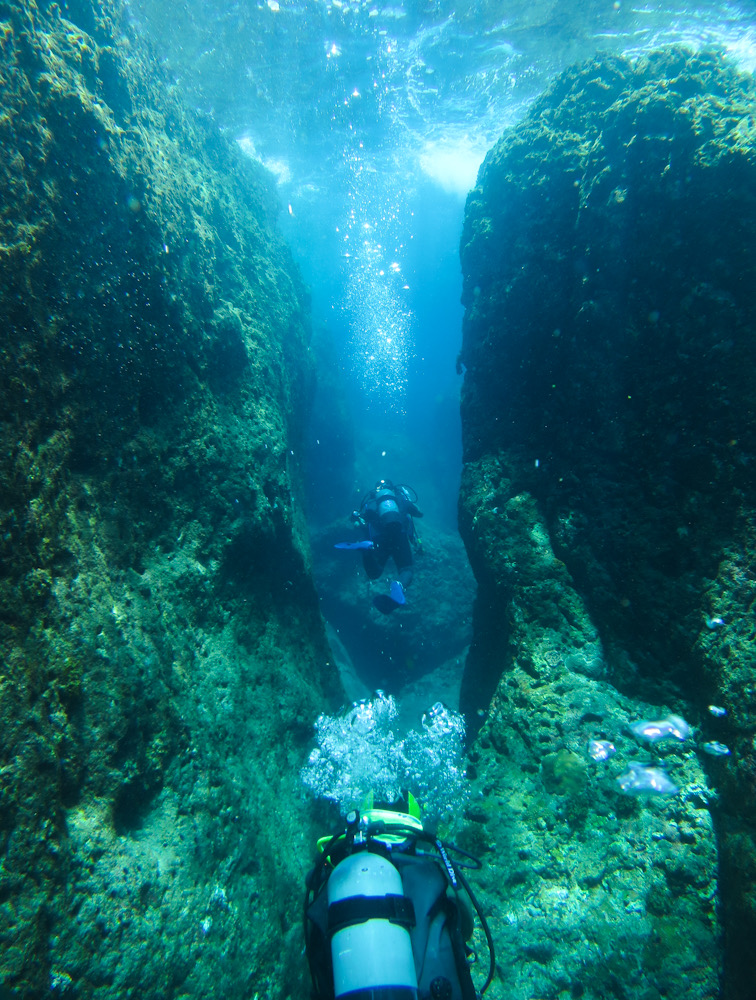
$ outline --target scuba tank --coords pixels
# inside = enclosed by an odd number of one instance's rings
[[[375,504],[378,517],[381,524],[386,524],[402,520],[398,502],[392,488],[384,487],[375,491]]]
[[[385,479],[377,482],[373,489],[363,497],[359,511],[355,512],[361,518],[367,510],[373,511],[378,522],[383,526],[393,523],[401,523],[406,515],[404,505],[411,506],[417,502],[417,493],[410,487],[403,484],[394,485],[390,480]]]
[[[304,920],[306,952],[313,984],[312,1000],[460,1000],[479,1000],[492,980],[495,966],[493,943],[488,927],[461,867],[481,868],[480,862],[460,849],[445,843],[423,828],[417,803],[409,792],[407,813],[394,808],[372,808],[372,797],[362,815],[355,810],[347,816],[346,829],[318,841],[320,860],[307,879]],[[473,910],[477,913],[489,953],[489,974],[480,992],[473,984],[469,965],[476,955],[468,943],[473,933]],[[455,861],[451,854],[463,856]]]
[[[401,877],[389,860],[373,853],[359,852],[344,859],[332,873],[327,883],[328,915],[335,997],[339,998],[348,994],[352,997],[371,996],[374,989],[380,989],[382,1000],[417,1000],[417,983],[412,949],[408,928],[415,921],[411,906],[404,896]]]

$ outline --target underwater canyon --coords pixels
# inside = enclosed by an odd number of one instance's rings
[[[303,997],[308,995],[299,922],[303,881],[326,814],[299,781],[317,715],[345,702],[321,610],[306,519],[305,432],[321,363],[312,339],[309,293],[279,231],[276,182],[200,113],[187,109],[159,62],[128,26],[119,0],[0,4],[2,412],[0,676],[0,983],[11,998]],[[470,799],[452,834],[485,861],[478,883],[500,954],[492,998],[754,999],[749,950],[756,927],[756,638],[755,365],[756,90],[717,53],[670,49],[641,58],[603,57],[566,70],[489,152],[467,201],[460,251],[464,282],[461,533],[477,585],[470,637],[441,590],[445,579],[472,601],[472,586],[439,541],[428,557],[439,592],[434,607],[406,619],[435,657],[470,642],[460,698],[468,719]],[[660,763],[680,790],[675,796],[623,796],[615,780],[626,766]],[[627,724],[672,712],[695,727],[691,739],[642,746]],[[618,754],[605,762],[585,753],[593,739],[611,741]],[[731,756],[708,756],[703,741],[726,742]]]

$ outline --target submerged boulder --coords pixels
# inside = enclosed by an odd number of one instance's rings
[[[750,558],[756,517],[756,335],[756,199],[756,89],[720,53],[671,49],[639,59],[603,58],[568,70],[488,154],[468,200],[461,249],[464,278],[463,415],[464,459],[459,522],[479,587],[462,698],[466,711],[487,713],[473,755],[480,795],[477,840],[497,847],[490,892],[512,963],[518,963],[511,996],[540,996],[563,989],[585,997],[714,997],[722,964],[727,996],[750,997],[756,859],[753,734],[756,723]],[[695,728],[690,740],[639,747],[626,723],[671,712],[686,718]],[[663,763],[678,795],[626,797],[616,779],[625,768]],[[614,741],[617,755],[596,764],[587,757],[587,740]],[[702,748],[709,740],[726,743],[732,755],[712,756]]]
[[[0,189],[0,547],[0,855],[0,981],[13,995],[28,997],[292,995],[303,976],[297,900],[311,850],[311,828],[297,776],[317,708],[325,705],[327,649],[309,564],[299,497],[299,446],[311,388],[308,297],[274,224],[277,208],[272,180],[197,116],[187,113],[128,27],[117,2],[82,1],[60,6],[23,1],[4,4],[0,17],[0,86],[2,90]]]

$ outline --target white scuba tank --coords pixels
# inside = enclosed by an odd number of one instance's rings
[[[417,1000],[417,981],[410,937],[407,927],[384,918],[372,918],[340,928],[332,935],[331,946],[335,998],[380,988],[382,1000]],[[351,855],[338,864],[328,880],[327,888],[330,920],[332,904],[362,896],[361,907],[369,914],[371,900],[391,895],[404,896],[401,875],[387,859],[365,850]]]

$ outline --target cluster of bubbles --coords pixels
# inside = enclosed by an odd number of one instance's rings
[[[301,773],[302,782],[317,796],[337,803],[343,815],[361,805],[371,791],[377,801],[396,802],[404,791],[410,791],[422,805],[424,817],[429,821],[439,821],[465,803],[468,794],[463,755],[465,724],[462,716],[438,702],[422,717],[421,728],[399,737],[393,732],[399,713],[394,698],[379,691],[373,699],[356,703],[340,716],[320,715],[315,724],[317,743]]]
[[[676,795],[680,790],[662,766],[634,762],[630,762],[625,771],[616,778],[621,792],[628,795]],[[629,725],[630,730],[636,738],[648,744],[653,745],[669,740],[686,741],[693,733],[689,723],[679,715],[671,714],[664,718],[657,720],[644,719]],[[588,753],[595,761],[607,761],[617,752],[614,744],[607,740],[593,739],[588,742]],[[728,756],[731,752],[726,745],[716,740],[700,744],[701,750],[709,756],[720,757]],[[725,709],[715,705],[709,705],[709,713],[716,718],[723,718],[727,713]]]
[[[352,188],[349,193],[350,208],[346,220],[337,228],[341,241],[345,273],[343,311],[349,330],[349,351],[353,379],[361,385],[366,398],[377,402],[390,412],[403,413],[410,363],[414,355],[413,315],[407,304],[408,285],[404,272],[403,261],[411,238],[412,217],[401,192],[393,191],[387,182],[356,168]]]
[[[411,363],[415,355],[413,316],[408,304],[409,282],[405,272],[413,225],[406,163],[401,148],[401,110],[404,88],[404,43],[396,28],[405,19],[387,15],[386,9],[362,4],[341,5],[329,21],[333,33],[326,42],[330,99],[333,103],[331,128],[338,162],[331,162],[331,168],[339,178],[338,219],[335,233],[341,256],[343,290],[336,307],[340,310],[343,327],[348,331],[346,347],[353,384],[360,387],[366,408],[403,416]]]

